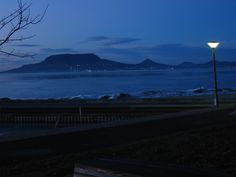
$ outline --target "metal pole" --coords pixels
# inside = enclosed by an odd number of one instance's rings
[[[216,68],[216,49],[212,49],[213,58],[213,62],[214,76],[214,97],[215,95],[214,100],[214,105],[217,109],[219,107],[219,103],[218,90],[217,78],[217,74],[216,71],[217,73]]]
[[[79,114],[81,120],[82,114],[82,110],[80,106],[79,109]]]

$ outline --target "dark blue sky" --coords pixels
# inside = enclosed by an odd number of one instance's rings
[[[30,0],[33,4],[32,9],[32,14],[37,14],[43,11],[44,7],[49,3],[49,8],[46,17],[42,23],[27,30],[22,34],[36,34],[36,38],[14,45],[10,45],[6,48],[15,48],[22,51],[32,51],[38,53],[37,59],[3,59],[1,69],[17,66],[21,64],[35,62],[49,55],[59,53],[82,53],[93,52],[104,58],[117,60],[130,63],[136,63],[146,58],[150,58],[156,61],[164,63],[179,63],[185,61],[204,62],[210,59],[211,54],[205,42],[212,40],[217,40],[223,42],[218,51],[218,59],[236,61],[236,0],[66,0]],[[1,0],[0,13],[0,17],[4,16],[16,8],[18,1]]]

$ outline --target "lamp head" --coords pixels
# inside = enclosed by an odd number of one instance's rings
[[[213,49],[216,49],[219,45],[221,43],[214,41],[210,42],[208,42],[208,46]]]

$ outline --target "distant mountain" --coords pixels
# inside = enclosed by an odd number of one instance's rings
[[[149,59],[147,59],[140,63],[136,64],[128,64],[99,58],[99,57],[93,54],[63,54],[61,55],[54,55],[47,58],[43,61],[39,63],[25,65],[19,68],[14,69],[3,72],[4,73],[26,73],[49,72],[62,72],[83,71],[90,70],[99,71],[103,71],[108,70],[106,71],[119,70],[146,70],[167,69],[174,68],[176,69],[181,68],[179,69],[186,68],[203,68],[212,67],[212,62],[209,62],[201,64],[196,64],[189,62],[185,62],[178,65],[171,65],[161,64],[153,61]],[[217,62],[217,67],[236,67],[236,62]]]
[[[170,66],[161,64],[155,62],[150,60],[146,60],[141,63],[137,64],[127,64],[119,62],[103,59],[102,59],[97,56],[93,54],[65,54],[61,55],[54,55],[47,58],[43,61],[39,63],[26,65],[22,66],[22,67],[3,72],[6,73],[26,73],[47,72],[63,72],[80,71],[93,70],[97,71],[108,70],[124,70],[145,69],[161,69],[170,68]]]
[[[165,69],[170,68],[173,66],[164,64],[157,63],[149,59],[147,59],[142,62],[133,66],[134,68],[139,69]]]

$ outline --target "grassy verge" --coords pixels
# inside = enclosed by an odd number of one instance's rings
[[[163,162],[167,163],[184,165],[202,168],[209,168],[221,170],[236,175],[236,125],[230,125],[230,126],[218,128],[209,128],[187,132],[178,133],[172,135],[155,138],[134,143],[125,146],[109,149],[109,151],[104,152],[104,157],[113,158],[151,161],[156,162]]]
[[[208,168],[222,170],[228,173],[236,175],[236,125],[230,125],[226,127],[216,128],[209,128],[187,132],[183,132],[167,136],[152,138],[153,139],[144,140],[130,144],[112,148],[100,150],[81,153],[62,155],[51,158],[39,160],[21,161],[12,161],[0,165],[0,171],[2,175],[6,176],[64,176],[67,174],[72,172],[75,163],[79,163],[89,159],[90,160],[94,158],[111,158],[141,160],[156,162],[161,162],[174,164],[178,164],[203,168]]]

